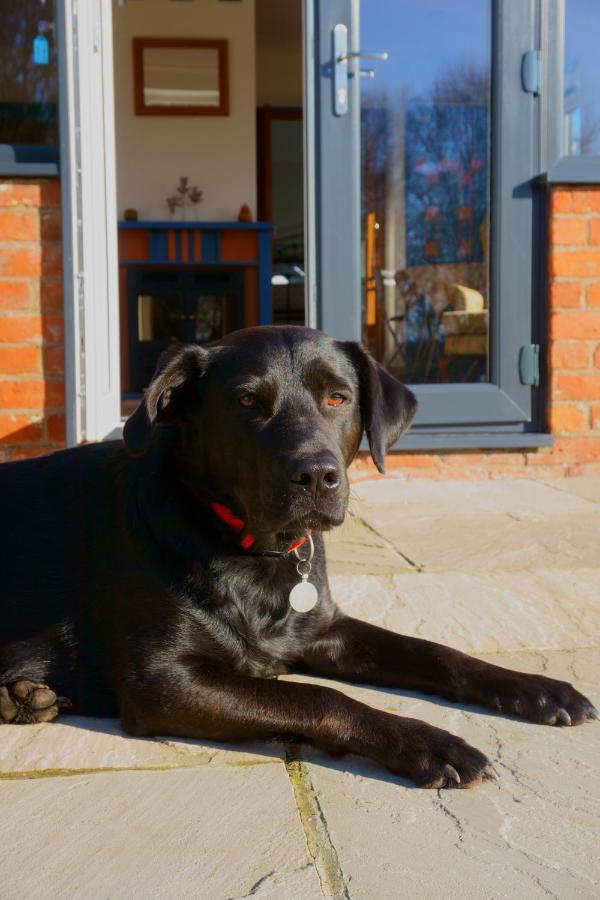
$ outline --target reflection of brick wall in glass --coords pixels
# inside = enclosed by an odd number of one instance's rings
[[[436,263],[482,262],[487,254],[480,239],[481,227],[487,218],[488,202],[488,111],[486,107],[459,105],[416,104],[407,106],[405,131],[406,235],[407,266],[415,266]]]

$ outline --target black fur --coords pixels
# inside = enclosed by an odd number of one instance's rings
[[[73,711],[93,715],[120,715],[126,729],[137,734],[167,733],[212,738],[282,735],[303,737],[330,749],[361,752],[425,785],[450,782],[473,783],[490,772],[485,757],[459,739],[421,723],[380,713],[328,689],[267,679],[296,668],[389,685],[413,687],[514,710],[540,721],[556,721],[562,708],[577,722],[590,715],[591,705],[568,685],[487,666],[448,648],[392,634],[341,615],[330,597],[321,532],[342,522],[348,501],[347,469],[366,429],[375,463],[382,471],[386,451],[409,424],[416,407],[414,396],[356,345],[336,341],[308,328],[269,328],[241,330],[213,346],[176,348],[163,359],[140,407],[126,423],[123,442],[82,446],[39,459],[0,466],[2,524],[2,595],[0,612],[0,720],[35,722],[35,709],[45,703],[44,685],[71,701]],[[293,560],[262,557],[260,551],[285,547],[308,527],[313,530],[316,550],[311,579],[320,592],[317,607],[304,615],[291,610],[287,596],[298,578]],[[241,550],[238,536],[212,513],[210,500],[228,504],[257,540],[251,551]],[[331,392],[344,398],[340,406],[328,406]]]

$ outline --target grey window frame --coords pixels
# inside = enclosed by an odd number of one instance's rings
[[[542,53],[546,70],[545,84],[547,100],[544,111],[545,124],[544,135],[546,143],[544,171],[540,180],[549,184],[600,184],[600,155],[585,155],[577,156],[564,153],[563,138],[564,94],[564,60],[566,36],[566,4],[569,0],[555,0],[552,4],[544,4],[542,11]]]
[[[522,54],[539,48],[542,35],[542,0],[492,0],[492,114],[493,118],[491,243],[493,248],[491,274],[493,298],[490,311],[490,382],[486,384],[414,385],[420,410],[409,434],[399,442],[399,449],[437,449],[465,447],[531,447],[552,444],[552,437],[544,432],[544,384],[536,388],[522,383],[519,374],[519,351],[524,344],[542,345],[540,368],[543,380],[546,288],[544,248],[546,214],[545,195],[536,182],[541,170],[542,156],[541,136],[544,87],[539,96],[524,92],[520,78]],[[359,146],[359,78],[350,78],[349,111],[346,117],[332,116],[332,27],[340,21],[348,26],[351,50],[359,50],[359,0],[315,0],[315,106],[316,268],[318,288],[316,326],[341,339],[361,340],[359,260],[347,249],[360,247]]]

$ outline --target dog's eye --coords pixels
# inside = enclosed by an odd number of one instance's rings
[[[250,394],[245,394],[239,397],[239,403],[243,406],[247,408],[252,408],[257,406],[257,401],[256,397]]]
[[[342,405],[346,400],[345,396],[339,392],[333,392],[328,395],[327,400],[328,406],[333,407],[337,407]]]

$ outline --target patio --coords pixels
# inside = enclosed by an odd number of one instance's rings
[[[339,684],[339,689],[382,709],[424,719],[461,735],[494,759],[501,779],[471,791],[422,791],[359,758],[332,759],[306,746],[265,743],[233,747],[175,739],[140,740],[123,736],[114,721],[64,718],[57,725],[5,726],[0,730],[1,825],[0,893],[11,900],[94,898],[257,898],[384,900],[400,898],[528,897],[593,898],[600,892],[598,746],[600,727],[594,723],[572,729],[543,727],[409,693]],[[328,541],[333,592],[343,610],[383,626],[447,643],[499,664],[568,679],[598,705],[600,666],[600,477],[537,481],[407,481],[395,475],[354,484],[350,518]]]

